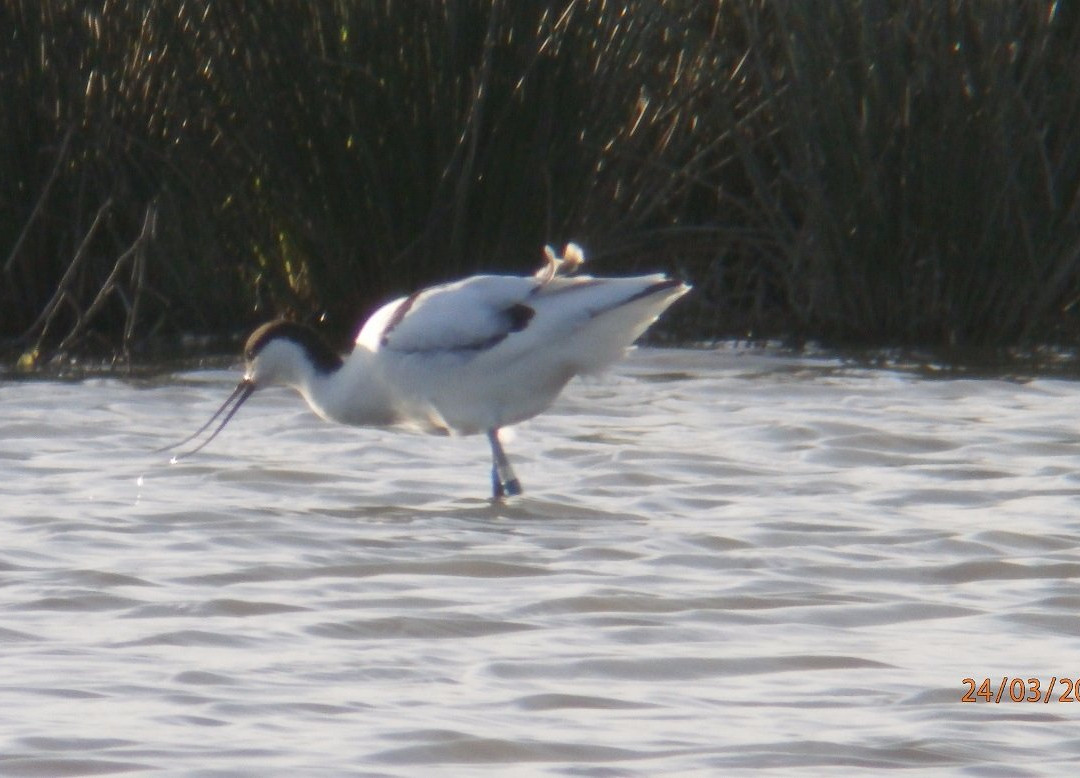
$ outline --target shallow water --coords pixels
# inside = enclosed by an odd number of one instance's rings
[[[640,350],[604,378],[573,384],[550,412],[521,427],[507,446],[528,494],[503,505],[488,501],[488,448],[482,437],[447,439],[327,425],[285,389],[260,392],[206,451],[177,465],[146,451],[191,433],[232,390],[235,371],[197,371],[148,381],[0,382],[0,775],[95,775],[142,771],[165,775],[360,775],[480,774],[622,776],[735,773],[861,774],[869,768],[917,768],[971,775],[1061,775],[1080,757],[1080,702],[1058,702],[1062,678],[1080,676],[1080,432],[1075,417],[1078,386],[1071,381],[933,380],[906,373],[723,349],[715,351]],[[1058,681],[1050,702],[961,702],[965,678],[990,678],[995,695],[1002,677]]]

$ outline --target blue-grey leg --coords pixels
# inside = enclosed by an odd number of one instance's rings
[[[513,470],[506,454],[498,438],[498,428],[488,430],[487,436],[492,448],[493,464],[492,471],[493,497],[497,499],[507,496],[516,496],[522,494],[522,487]]]

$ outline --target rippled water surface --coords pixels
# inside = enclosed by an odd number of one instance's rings
[[[507,446],[528,493],[503,505],[488,501],[489,453],[483,437],[447,439],[328,425],[285,389],[260,392],[206,451],[177,465],[147,451],[191,433],[232,390],[235,371],[196,371],[146,381],[2,382],[0,391],[0,775],[41,776],[143,772],[174,775],[568,775],[859,774],[870,768],[909,768],[974,775],[1063,774],[1080,758],[1080,702],[961,702],[965,679],[1041,678],[1080,676],[1080,448],[1078,386],[1066,380],[930,380],[910,374],[723,349],[716,351],[640,350],[604,378],[572,384],[550,412],[521,427]]]

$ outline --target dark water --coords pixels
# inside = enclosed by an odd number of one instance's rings
[[[1062,775],[1080,757],[1080,702],[1058,702],[1063,679],[1080,677],[1080,436],[1075,419],[1077,384],[1066,381],[939,380],[724,349],[715,352],[640,350],[608,377],[572,386],[551,412],[520,428],[508,447],[528,494],[503,506],[489,503],[487,443],[480,437],[448,439],[328,426],[285,390],[260,392],[209,450],[174,467],[146,450],[185,436],[213,411],[236,383],[233,371],[192,372],[153,381],[7,382],[0,393],[0,775],[100,775],[130,771],[180,775],[324,774],[712,775],[724,772],[859,774],[870,768],[913,768],[970,775]],[[1002,678],[1058,680],[1051,702],[961,702],[965,678],[990,679],[995,694]]]

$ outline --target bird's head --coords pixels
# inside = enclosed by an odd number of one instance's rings
[[[173,461],[192,455],[210,443],[224,428],[247,399],[259,388],[276,384],[301,387],[305,377],[312,374],[331,373],[341,366],[342,360],[315,331],[306,326],[283,320],[276,320],[260,326],[249,337],[244,347],[245,367],[244,376],[229,397],[207,422],[194,433],[180,442],[157,450],[162,451],[183,445],[195,439],[224,414],[221,422],[209,437],[193,449],[174,456]]]
[[[335,372],[342,364],[342,358],[329,347],[323,338],[310,327],[285,320],[276,320],[260,326],[249,337],[245,345],[244,354],[246,365],[244,380],[250,382],[256,387],[278,384],[299,386],[310,373],[323,374]]]

